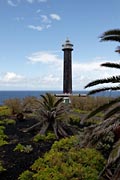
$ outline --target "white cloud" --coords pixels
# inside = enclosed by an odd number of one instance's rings
[[[57,14],[50,14],[50,17],[55,20],[60,20],[61,19],[59,15]]]
[[[9,83],[7,82],[11,83],[15,83],[23,80],[25,78],[21,75],[17,74],[13,72],[7,72],[1,77],[0,82],[5,82]]]
[[[22,2],[20,3],[22,3],[23,0],[11,0],[7,0],[7,2],[9,5],[14,7],[18,5],[18,3]],[[37,3],[44,3],[48,1],[46,0],[27,0],[25,1],[31,4],[36,2]],[[13,2],[15,1],[15,3]]]
[[[55,64],[53,65],[60,64],[62,62],[60,58],[59,59],[58,55],[55,54],[50,52],[41,51],[39,52],[33,53],[31,56],[27,57],[28,61],[32,63],[36,63],[40,62],[38,63],[51,64]]]
[[[60,78],[59,80],[59,77],[56,77],[52,74],[47,74],[49,75],[45,76],[41,79],[41,83],[45,85],[52,86],[54,84],[55,85],[58,81],[59,83]]]
[[[42,21],[44,23],[51,23],[50,19],[45,15],[41,15]]]
[[[42,31],[44,29],[42,28],[44,27],[40,26],[28,25],[28,28],[39,31]]]
[[[119,75],[119,69],[109,68],[99,66],[104,62],[106,62],[108,61],[106,60],[103,61],[102,58],[100,61],[96,62],[95,63],[92,59],[91,62],[92,63],[74,63],[73,61],[73,85],[74,89],[84,89],[85,85],[89,84],[88,83],[97,79],[107,78],[112,76],[115,75],[113,76]],[[105,85],[99,85],[99,87],[103,86]],[[114,62],[115,63],[120,62],[118,61]],[[90,88],[93,89],[96,87],[94,87]],[[88,91],[89,89],[89,88],[87,89]]]
[[[11,0],[7,0],[8,4],[13,7],[16,7],[18,5],[12,2],[14,1]]]
[[[98,62],[96,62],[93,60],[91,60],[91,63],[80,63],[73,61],[72,64],[72,77],[73,89],[75,90],[79,90],[84,89],[85,85],[89,84],[88,83],[97,79],[106,78],[114,75],[118,75],[120,71],[113,68],[109,68],[101,67],[100,64],[108,61],[102,61],[102,57]],[[49,70],[44,72],[44,76],[41,79],[40,83],[43,87],[43,89],[49,87],[49,89],[60,89],[62,88],[63,74],[63,59],[60,59],[55,53],[51,52],[37,52],[28,57],[27,58],[30,63],[41,63],[44,65],[45,64],[46,69],[48,69]],[[41,67],[44,68],[43,66]],[[49,75],[48,73],[49,71]]]

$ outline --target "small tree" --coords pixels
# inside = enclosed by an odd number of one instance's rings
[[[30,131],[39,126],[41,127],[39,132],[42,136],[43,135],[47,132],[48,129],[53,130],[55,134],[57,139],[59,139],[59,137],[64,137],[68,136],[68,134],[66,130],[65,118],[65,110],[63,104],[63,98],[61,98],[57,99],[55,96],[48,93],[45,94],[47,95],[41,95],[42,99],[40,102],[40,106],[37,113],[38,113],[39,121],[38,123],[30,127],[23,131],[26,132]]]

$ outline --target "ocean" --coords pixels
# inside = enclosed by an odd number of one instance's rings
[[[44,95],[47,92],[53,94],[60,94],[63,92],[61,91],[57,90],[59,91],[0,91],[0,104],[2,105],[4,101],[4,100],[9,99],[16,98],[20,98],[20,99],[30,96],[34,96],[38,98],[40,98],[40,95]],[[93,95],[96,96],[101,96],[105,97],[103,96],[107,97],[105,96],[112,97],[116,97],[120,95],[120,91],[108,91],[110,92],[106,91],[108,92],[103,92]],[[73,91],[73,94],[86,94],[89,92],[87,91]]]

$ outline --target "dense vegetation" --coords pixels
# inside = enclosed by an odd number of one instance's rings
[[[110,101],[111,98],[98,97],[91,97],[71,97],[71,104],[67,105],[63,104],[60,99],[58,105],[59,109],[63,108],[58,117],[61,117],[61,112],[65,118],[60,119],[65,123],[61,124],[64,128],[67,127],[66,131],[69,135],[69,137],[59,136],[60,140],[56,140],[58,139],[55,133],[54,128],[50,128],[43,134],[39,133],[42,128],[42,124],[39,126],[35,126],[39,124],[38,123],[43,122],[44,118],[40,113],[40,108],[42,109],[41,103],[44,104],[44,99],[34,99],[32,96],[31,99],[27,97],[28,103],[32,101],[31,106],[26,104],[27,108],[26,111],[23,105],[25,99],[19,100],[19,104],[15,99],[11,99],[7,100],[8,104],[5,101],[5,106],[2,106],[0,110],[1,116],[0,125],[1,123],[1,134],[0,138],[2,143],[1,146],[2,148],[0,154],[1,154],[0,165],[1,177],[10,178],[9,172],[16,167],[17,170],[18,166],[24,166],[16,175],[14,179],[19,176],[19,179],[29,179],[35,176],[38,178],[40,173],[40,178],[47,179],[47,177],[52,176],[55,180],[58,176],[58,179],[63,178],[69,179],[71,176],[71,179],[77,179],[81,176],[81,179],[97,179],[105,164],[105,160],[109,153],[113,143],[114,136],[112,136],[112,140],[108,142],[109,137],[106,141],[101,140],[103,144],[100,149],[97,144],[96,149],[94,146],[90,147],[83,146],[81,147],[84,137],[84,132],[88,131],[89,126],[93,125],[96,126],[100,123],[103,116],[104,112],[100,113],[93,118],[86,121],[82,127],[80,123],[86,115],[89,112],[95,108],[98,104],[102,104],[106,102]],[[10,164],[5,161],[11,161],[6,159],[3,151],[7,151],[5,152],[8,153],[7,157],[12,156],[17,156],[15,165]],[[41,146],[48,146],[45,154],[41,154]],[[44,167],[44,171],[39,170],[34,168],[38,165]],[[31,163],[26,164],[26,158],[31,158],[33,155]],[[18,114],[23,113],[23,118],[18,120],[17,112]],[[52,103],[56,103],[59,99],[51,99]],[[50,123],[55,123],[48,118],[50,116],[45,116]],[[35,127],[30,132],[24,131],[30,129],[31,127]],[[53,98],[53,96],[47,94],[46,97]],[[55,111],[57,109],[53,108],[49,113]],[[11,155],[10,151],[4,150],[11,148]],[[53,168],[53,164],[56,163],[55,169]],[[49,163],[50,165],[47,169],[45,168]],[[50,146],[53,144],[50,151],[49,152]],[[60,166],[65,168],[60,170]],[[50,103],[47,108],[52,106]],[[25,158],[23,164],[22,158]],[[38,154],[35,152],[37,148]],[[21,161],[23,165],[19,165]],[[13,166],[13,168],[9,168],[9,166]],[[12,109],[14,106],[14,112]],[[106,148],[108,153],[106,154]],[[36,157],[34,153],[38,155]],[[81,157],[85,157],[82,160]],[[59,118],[58,119],[57,119],[59,124]],[[35,103],[35,106],[32,105]],[[4,175],[9,174],[6,176]]]
[[[51,148],[51,150],[44,155],[43,158],[38,158],[31,167],[31,171],[26,171],[21,174],[19,178],[21,180],[27,179],[29,176],[31,180],[34,179],[42,179],[46,180],[50,179],[59,180],[75,180],[79,179],[84,180],[97,180],[99,172],[101,171],[105,163],[105,161],[103,157],[99,152],[94,149],[88,148],[84,148],[80,149],[79,146],[79,138],[75,137],[66,138],[54,143]]]

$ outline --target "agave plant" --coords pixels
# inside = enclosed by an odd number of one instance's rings
[[[120,177],[120,120],[119,121],[120,113],[120,97],[118,97],[111,100],[111,101],[106,104],[104,104],[91,112],[91,113],[87,115],[86,119],[90,118],[100,112],[104,110],[105,114],[103,121],[100,124],[96,125],[90,127],[85,130],[85,137],[82,143],[83,146],[90,146],[94,144],[94,145],[103,137],[108,135],[108,133],[113,132],[115,136],[115,138],[113,135],[113,143],[110,151],[108,154],[108,159],[105,167],[101,173],[100,172],[100,177],[104,174],[106,179],[113,180],[111,179],[118,180],[118,177]],[[112,85],[107,87],[97,88],[89,92],[88,95],[90,95],[101,92],[111,90],[109,91],[116,90],[120,90],[120,75],[116,76],[112,76],[108,78],[100,79],[94,81],[89,83],[84,87],[86,88],[94,86],[101,84],[110,83],[114,84]],[[120,42],[120,29],[107,31],[100,37],[102,41],[107,41],[111,40],[112,41],[116,41]],[[100,65],[104,67],[115,68],[120,69],[120,63],[113,63],[107,62]],[[120,53],[120,47],[115,51],[119,53]],[[111,170],[113,166],[113,164],[115,169]],[[119,133],[116,133],[117,130]]]
[[[68,136],[68,132],[67,134],[65,126],[65,121],[62,120],[65,118],[65,110],[63,104],[63,98],[61,98],[57,99],[54,95],[47,93],[45,94],[47,95],[41,95],[42,99],[40,102],[40,107],[38,111],[39,117],[39,122],[36,124],[30,127],[23,131],[26,132],[30,131],[39,126],[40,126],[40,131],[38,132],[42,135],[43,135],[48,131],[46,130],[51,129],[53,130],[55,134],[57,139],[59,139],[60,135],[61,137],[65,137]]]

